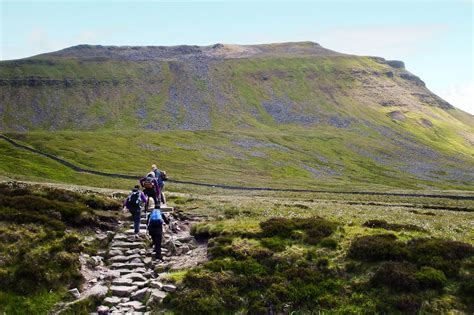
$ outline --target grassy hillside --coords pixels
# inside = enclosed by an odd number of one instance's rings
[[[285,188],[347,190],[368,189],[383,190],[406,189],[473,189],[473,164],[470,155],[452,147],[451,143],[423,142],[406,134],[395,134],[391,139],[363,129],[340,129],[333,127],[322,129],[304,129],[279,130],[263,132],[241,131],[218,132],[213,131],[121,132],[57,132],[7,133],[11,138],[35,148],[58,156],[85,168],[107,172],[136,175],[144,175],[152,163],[157,163],[175,179],[212,183]],[[19,176],[24,178],[50,180],[90,185],[123,186],[131,181],[107,179],[96,175],[77,174],[56,162],[16,148],[1,140],[1,173],[5,176]]]
[[[157,162],[176,179],[254,186],[263,185],[275,187],[316,187],[350,189],[368,188],[381,189],[472,189],[474,184],[474,117],[452,106],[429,91],[421,80],[406,70],[401,62],[340,54],[327,50],[316,44],[304,42],[271,45],[237,46],[233,45],[157,47],[123,47],[79,46],[27,59],[0,63],[0,129],[13,139],[87,168],[120,173],[143,174],[152,162]],[[43,159],[17,150],[1,142],[2,174],[6,176],[28,175],[33,177],[78,183],[91,180],[100,186],[104,181],[99,178],[73,174],[61,166],[58,172],[51,172],[41,164]],[[18,162],[27,168],[16,168]],[[21,158],[17,163],[13,156]]]

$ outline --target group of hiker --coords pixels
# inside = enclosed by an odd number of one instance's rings
[[[139,184],[134,187],[124,202],[124,208],[128,209],[132,216],[134,228],[135,238],[139,236],[140,229],[141,209],[143,204],[144,206],[145,215],[150,207],[150,199],[152,199],[154,203],[153,208],[147,215],[147,227],[148,233],[152,239],[156,259],[163,261],[163,258],[161,254],[161,247],[163,231],[163,223],[169,224],[170,223],[169,219],[161,211],[161,203],[167,203],[163,192],[164,184],[167,179],[166,172],[159,169],[154,163],[151,167],[151,171],[145,176],[139,179]]]

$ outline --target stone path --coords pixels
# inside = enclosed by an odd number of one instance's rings
[[[176,221],[171,213],[165,213],[172,220],[170,226],[164,226],[164,233],[162,251],[165,261],[160,262],[153,259],[151,241],[146,233],[146,219],[143,210],[142,215],[139,235],[134,236],[133,224],[130,224],[130,228],[122,231],[114,235],[107,252],[105,262],[112,274],[107,296],[94,314],[148,314],[152,308],[157,308],[168,293],[177,290],[176,286],[171,283],[167,283],[169,272],[192,267],[206,260],[206,245],[197,243],[195,239],[189,234],[190,221]]]

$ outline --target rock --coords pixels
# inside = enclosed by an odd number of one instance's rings
[[[151,281],[149,285],[150,285],[151,288],[155,288],[161,290],[162,290],[163,286],[164,285],[160,282],[155,280],[153,281]]]
[[[400,77],[406,80],[407,80],[414,82],[416,85],[421,86],[425,86],[424,80],[423,82],[419,77],[414,75],[410,73],[402,73],[401,72]]]
[[[117,256],[122,256],[123,254],[124,253],[120,250],[116,249],[112,250],[110,250],[108,254],[110,256],[108,257]]]
[[[101,298],[105,297],[108,291],[108,288],[105,286],[101,284],[96,284],[88,291],[88,295],[94,297]]]
[[[146,306],[142,303],[138,301],[129,301],[131,302],[126,302],[119,305],[125,308],[130,307],[134,309],[136,311],[144,311],[146,310]]]
[[[135,286],[116,286],[112,285],[110,288],[111,291],[113,295],[119,296],[122,297],[127,297],[131,295],[131,293],[137,290],[137,287]]]
[[[148,299],[147,305],[154,304],[160,304],[167,295],[167,293],[157,289],[152,289],[151,292],[149,300]]]
[[[115,232],[111,231],[107,231],[107,233],[106,233],[108,238],[110,239],[111,238],[115,236]]]
[[[188,237],[183,237],[177,238],[177,242],[178,241],[182,243],[186,243],[190,242],[195,238],[192,236],[186,236]]]
[[[131,300],[135,300],[140,301],[144,299],[147,294],[149,290],[148,288],[142,288],[144,289],[140,289],[133,293],[132,292],[131,299]]]
[[[136,272],[128,274],[127,274],[122,277],[127,278],[129,278],[135,281],[145,281],[147,280],[142,274],[138,273],[134,273]]]
[[[98,315],[107,315],[109,314],[109,310],[110,310],[108,306],[102,305],[98,307],[97,310]]]
[[[109,259],[110,262],[124,262],[128,261],[128,257],[127,256],[119,255],[118,256],[114,256],[110,258]]]
[[[392,67],[395,68],[405,68],[404,62],[403,61],[393,60],[387,60],[386,63]]]
[[[162,289],[167,292],[175,292],[176,290],[176,286],[169,284],[165,284]]]
[[[103,257],[99,256],[92,256],[87,260],[87,264],[92,267],[96,267],[102,264],[103,264]]]
[[[139,249],[130,249],[132,250],[128,250],[124,253],[128,255],[141,254],[141,250]]]
[[[108,239],[108,238],[107,234],[103,233],[98,234],[96,235],[96,239],[100,241],[101,242],[103,242]]]
[[[78,289],[76,288],[72,288],[74,289],[68,290],[68,291],[71,296],[75,299],[79,299],[81,295]]]
[[[137,287],[141,289],[142,288],[146,287],[148,285],[149,281],[138,281],[134,283]]]
[[[135,258],[130,262],[133,263],[143,263],[143,261],[139,258]]]
[[[111,306],[113,306],[121,302],[121,298],[119,297],[114,296],[112,297],[106,297],[103,302],[105,304]]]
[[[118,278],[114,280],[113,279],[112,285],[121,286],[132,286],[133,284],[133,280],[129,278]]]

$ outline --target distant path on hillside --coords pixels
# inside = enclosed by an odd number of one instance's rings
[[[357,195],[397,196],[406,197],[444,198],[446,199],[463,200],[474,200],[474,196],[460,195],[449,195],[427,194],[405,193],[376,192],[366,191],[330,191],[306,189],[287,189],[264,187],[252,187],[228,185],[206,183],[169,179],[168,182],[193,185],[214,188],[218,188],[234,190],[257,191],[293,192],[314,193],[348,194]],[[0,138],[8,142],[14,146],[49,158],[75,171],[80,172],[109,177],[136,180],[142,176],[139,175],[132,175],[112,173],[97,171],[83,168],[49,153],[46,153],[19,143],[12,139],[4,135],[0,134]]]

